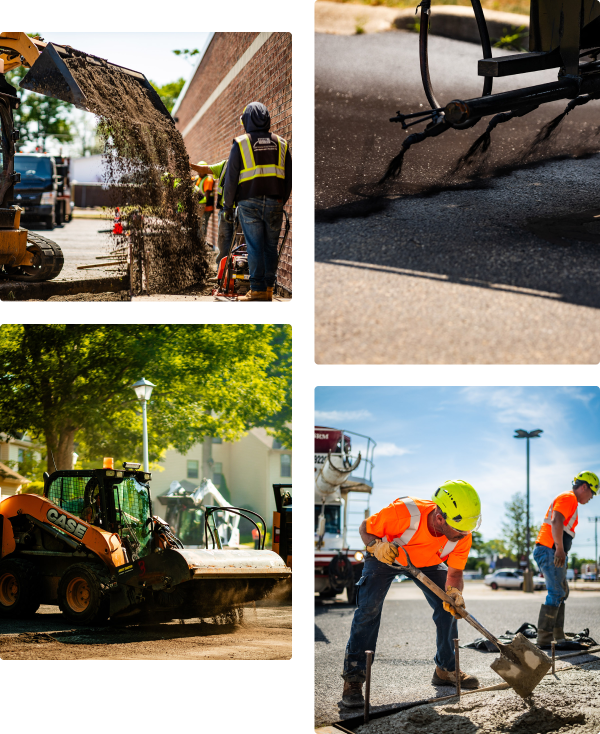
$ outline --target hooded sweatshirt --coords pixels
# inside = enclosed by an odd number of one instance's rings
[[[243,168],[243,163],[238,142],[234,141],[230,153],[227,166],[224,189],[224,208],[231,208],[236,203],[243,200],[264,195],[281,198],[283,203],[287,202],[291,192],[292,182],[291,157],[288,146],[285,158],[285,180],[273,176],[261,177],[239,184],[240,172]],[[257,102],[253,102],[246,106],[241,120],[249,137],[255,157],[259,163],[261,148],[265,150],[265,145],[272,147],[277,145],[277,138],[269,132],[271,123],[269,112],[264,104]],[[265,141],[270,140],[270,144]]]

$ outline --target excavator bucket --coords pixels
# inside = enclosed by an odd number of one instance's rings
[[[150,102],[158,112],[171,120],[171,116],[156,92],[143,74],[111,63],[101,58],[78,51],[68,46],[61,46],[52,43],[48,43],[19,85],[24,89],[68,102],[83,110],[95,112],[92,95],[97,93],[98,78],[106,74],[105,83],[115,87],[112,91],[117,105],[122,94],[127,93],[131,86],[118,83],[120,75],[124,75],[126,80],[132,81],[142,94],[137,96],[142,106]]]

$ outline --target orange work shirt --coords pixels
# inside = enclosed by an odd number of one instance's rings
[[[436,537],[429,532],[427,525],[427,517],[436,506],[435,502],[409,497],[403,497],[397,499],[389,505],[367,519],[366,524],[367,532],[381,538],[386,537],[389,542],[399,538],[407,549],[413,564],[419,568],[437,565],[444,561],[454,569],[461,570],[465,568],[472,542],[471,534],[457,541],[451,541],[443,535]],[[404,553],[399,549],[399,563],[405,562]]]
[[[555,543],[552,535],[551,524],[555,512],[560,512],[564,518],[563,531],[572,537],[575,537],[575,528],[578,523],[578,501],[573,491],[568,491],[559,495],[551,504],[546,514],[536,541],[537,543],[553,549]]]

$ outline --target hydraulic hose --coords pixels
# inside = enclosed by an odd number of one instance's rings
[[[421,76],[425,94],[432,109],[440,108],[432,88],[428,63],[428,40],[431,5],[431,0],[422,0],[419,7],[421,7],[419,37],[419,52]],[[487,59],[492,57],[491,45],[488,30],[480,0],[471,0],[480,38],[483,56]],[[492,93],[493,77],[484,77],[482,96],[488,96]]]

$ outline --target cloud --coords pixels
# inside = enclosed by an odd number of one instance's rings
[[[375,449],[375,458],[384,457],[401,456],[412,453],[410,449],[398,446],[391,442],[381,442],[383,443],[378,443]]]
[[[317,421],[330,422],[336,424],[348,422],[368,420],[372,419],[373,415],[368,410],[346,411],[325,411],[315,410],[315,418]]]

